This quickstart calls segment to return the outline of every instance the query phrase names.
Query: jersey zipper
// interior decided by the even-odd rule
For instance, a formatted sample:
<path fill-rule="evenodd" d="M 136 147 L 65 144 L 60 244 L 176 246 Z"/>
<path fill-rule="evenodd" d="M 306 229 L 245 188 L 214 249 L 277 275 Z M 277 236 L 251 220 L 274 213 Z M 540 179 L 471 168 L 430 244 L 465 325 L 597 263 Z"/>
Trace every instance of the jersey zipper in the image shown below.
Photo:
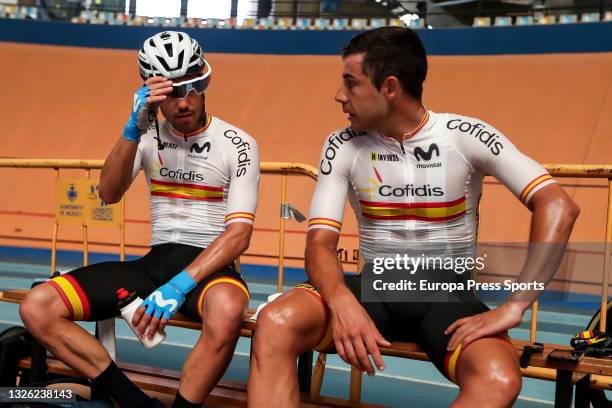
<path fill-rule="evenodd" d="M 403 142 L 403 141 L 400 141 L 399 144 L 403 154 L 404 154 L 405 157 L 406 154 L 404 147 Z"/>

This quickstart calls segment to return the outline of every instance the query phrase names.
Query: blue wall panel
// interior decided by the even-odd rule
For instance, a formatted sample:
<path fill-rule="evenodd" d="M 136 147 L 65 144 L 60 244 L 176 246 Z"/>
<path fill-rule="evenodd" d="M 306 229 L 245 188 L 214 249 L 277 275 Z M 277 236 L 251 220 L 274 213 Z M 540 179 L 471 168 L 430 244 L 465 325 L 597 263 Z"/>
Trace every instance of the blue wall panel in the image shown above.
<path fill-rule="evenodd" d="M 466 55 L 607 52 L 612 51 L 612 22 L 594 23 L 508 27 L 490 27 L 418 30 L 419 34 L 423 40 L 430 55 Z M 211 29 L 183 29 L 200 41 L 207 52 L 267 54 L 337 55 L 341 47 L 356 32 L 352 31 L 310 31 Z M 107 48 L 137 49 L 148 36 L 167 28 L 154 27 L 115 26 L 22 20 L 0 19 L 0 41 Z"/>

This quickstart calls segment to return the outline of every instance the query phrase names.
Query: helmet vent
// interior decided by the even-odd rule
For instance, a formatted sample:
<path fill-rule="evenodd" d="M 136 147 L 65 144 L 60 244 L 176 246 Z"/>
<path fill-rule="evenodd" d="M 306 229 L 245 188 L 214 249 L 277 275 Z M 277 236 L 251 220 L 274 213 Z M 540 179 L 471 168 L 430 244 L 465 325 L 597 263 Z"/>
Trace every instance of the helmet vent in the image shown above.
<path fill-rule="evenodd" d="M 165 43 L 164 46 L 167 52 L 169 57 L 172 57 L 173 55 L 172 44 Z"/>
<path fill-rule="evenodd" d="M 158 56 L 156 56 L 157 59 L 160 65 L 162 65 L 165 70 L 167 71 L 171 71 L 171 69 L 168 65 L 164 59 Z"/>

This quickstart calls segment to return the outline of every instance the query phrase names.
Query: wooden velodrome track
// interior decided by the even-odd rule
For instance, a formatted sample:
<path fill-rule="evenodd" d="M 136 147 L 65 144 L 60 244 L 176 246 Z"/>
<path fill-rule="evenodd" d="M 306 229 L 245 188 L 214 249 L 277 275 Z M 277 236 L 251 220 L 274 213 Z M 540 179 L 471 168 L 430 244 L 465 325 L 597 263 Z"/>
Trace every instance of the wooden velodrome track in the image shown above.
<path fill-rule="evenodd" d="M 522 150 L 542 163 L 612 163 L 612 53 L 534 55 L 429 57 L 430 71 L 425 87 L 425 104 L 432 111 L 459 113 L 488 121 L 503 132 Z M 136 51 L 12 44 L 0 42 L 0 79 L 2 86 L 0 113 L 2 120 L 1 157 L 103 159 L 119 135 L 129 112 L 133 92 L 140 84 L 136 64 Z M 206 54 L 214 70 L 212 83 L 206 95 L 209 112 L 244 129 L 258 140 L 262 161 L 294 161 L 317 165 L 322 142 L 331 131 L 347 124 L 339 105 L 332 100 L 340 79 L 341 62 L 339 57 L 217 54 Z M 54 175 L 52 171 L 0 169 L 0 245 L 49 246 L 46 242 L 33 241 L 29 238 L 50 238 L 52 226 Z M 482 208 L 481 242 L 524 242 L 528 238 L 529 213 L 505 188 L 495 183 L 487 183 Z M 603 241 L 607 192 L 605 180 L 567 180 L 567 191 L 583 209 L 571 239 L 580 242 L 599 242 Z M 276 255 L 280 189 L 279 176 L 266 176 L 262 178 L 255 236 L 249 252 Z M 147 245 L 149 238 L 147 193 L 144 178 L 140 175 L 127 196 L 127 244 Z M 314 183 L 310 180 L 294 178 L 289 181 L 288 201 L 307 214 Z M 286 254 L 298 257 L 303 254 L 305 225 L 289 221 Z M 356 226 L 352 211 L 347 210 L 341 245 L 351 251 L 357 247 Z M 116 231 L 99 229 L 91 232 L 91 241 L 117 243 Z M 59 232 L 62 239 L 81 239 L 81 229 L 68 227 Z M 272 263 L 264 258 L 246 258 L 247 263 Z M 584 279 L 598 281 L 601 273 L 597 270 Z M 112 252 L 108 246 L 92 246 L 92 250 Z M 130 248 L 129 253 L 142 253 L 144 248 Z M 289 265 L 302 266 L 298 260 Z"/>

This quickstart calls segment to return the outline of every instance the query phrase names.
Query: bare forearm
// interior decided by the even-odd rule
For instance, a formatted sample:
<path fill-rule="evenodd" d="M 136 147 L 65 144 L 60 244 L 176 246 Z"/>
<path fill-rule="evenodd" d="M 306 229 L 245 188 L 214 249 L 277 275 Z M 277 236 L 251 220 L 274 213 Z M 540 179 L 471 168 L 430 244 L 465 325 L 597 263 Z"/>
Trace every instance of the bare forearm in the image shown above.
<path fill-rule="evenodd" d="M 134 162 L 137 150 L 137 143 L 128 141 L 124 138 L 120 137 L 113 147 L 105 162 L 101 173 L 100 182 L 100 189 L 99 193 L 102 200 L 107 203 L 112 203 L 120 201 L 132 182 L 132 177 Z"/>
<path fill-rule="evenodd" d="M 518 278 L 518 282 L 538 282 L 545 286 L 551 281 L 561 262 L 575 221 L 580 211 L 570 198 L 559 198 L 551 200 L 544 205 L 539 205 L 534 207 L 532 216 L 528 256 L 523 269 Z M 526 309 L 537 297 L 540 291 L 523 291 L 514 293 L 511 299 L 519 303 Z"/>
<path fill-rule="evenodd" d="M 319 244 L 308 244 L 306 252 L 306 272 L 311 282 L 321 294 L 323 298 L 330 307 L 333 307 L 334 299 L 334 295 L 338 290 L 346 289 L 341 264 L 333 247 Z"/>
<path fill-rule="evenodd" d="M 227 229 L 212 242 L 185 270 L 193 277 L 195 281 L 199 282 L 211 274 L 230 264 L 248 248 L 250 240 L 252 228 L 250 226 L 246 229 L 240 227 L 240 231 L 234 231 L 231 229 Z"/>

